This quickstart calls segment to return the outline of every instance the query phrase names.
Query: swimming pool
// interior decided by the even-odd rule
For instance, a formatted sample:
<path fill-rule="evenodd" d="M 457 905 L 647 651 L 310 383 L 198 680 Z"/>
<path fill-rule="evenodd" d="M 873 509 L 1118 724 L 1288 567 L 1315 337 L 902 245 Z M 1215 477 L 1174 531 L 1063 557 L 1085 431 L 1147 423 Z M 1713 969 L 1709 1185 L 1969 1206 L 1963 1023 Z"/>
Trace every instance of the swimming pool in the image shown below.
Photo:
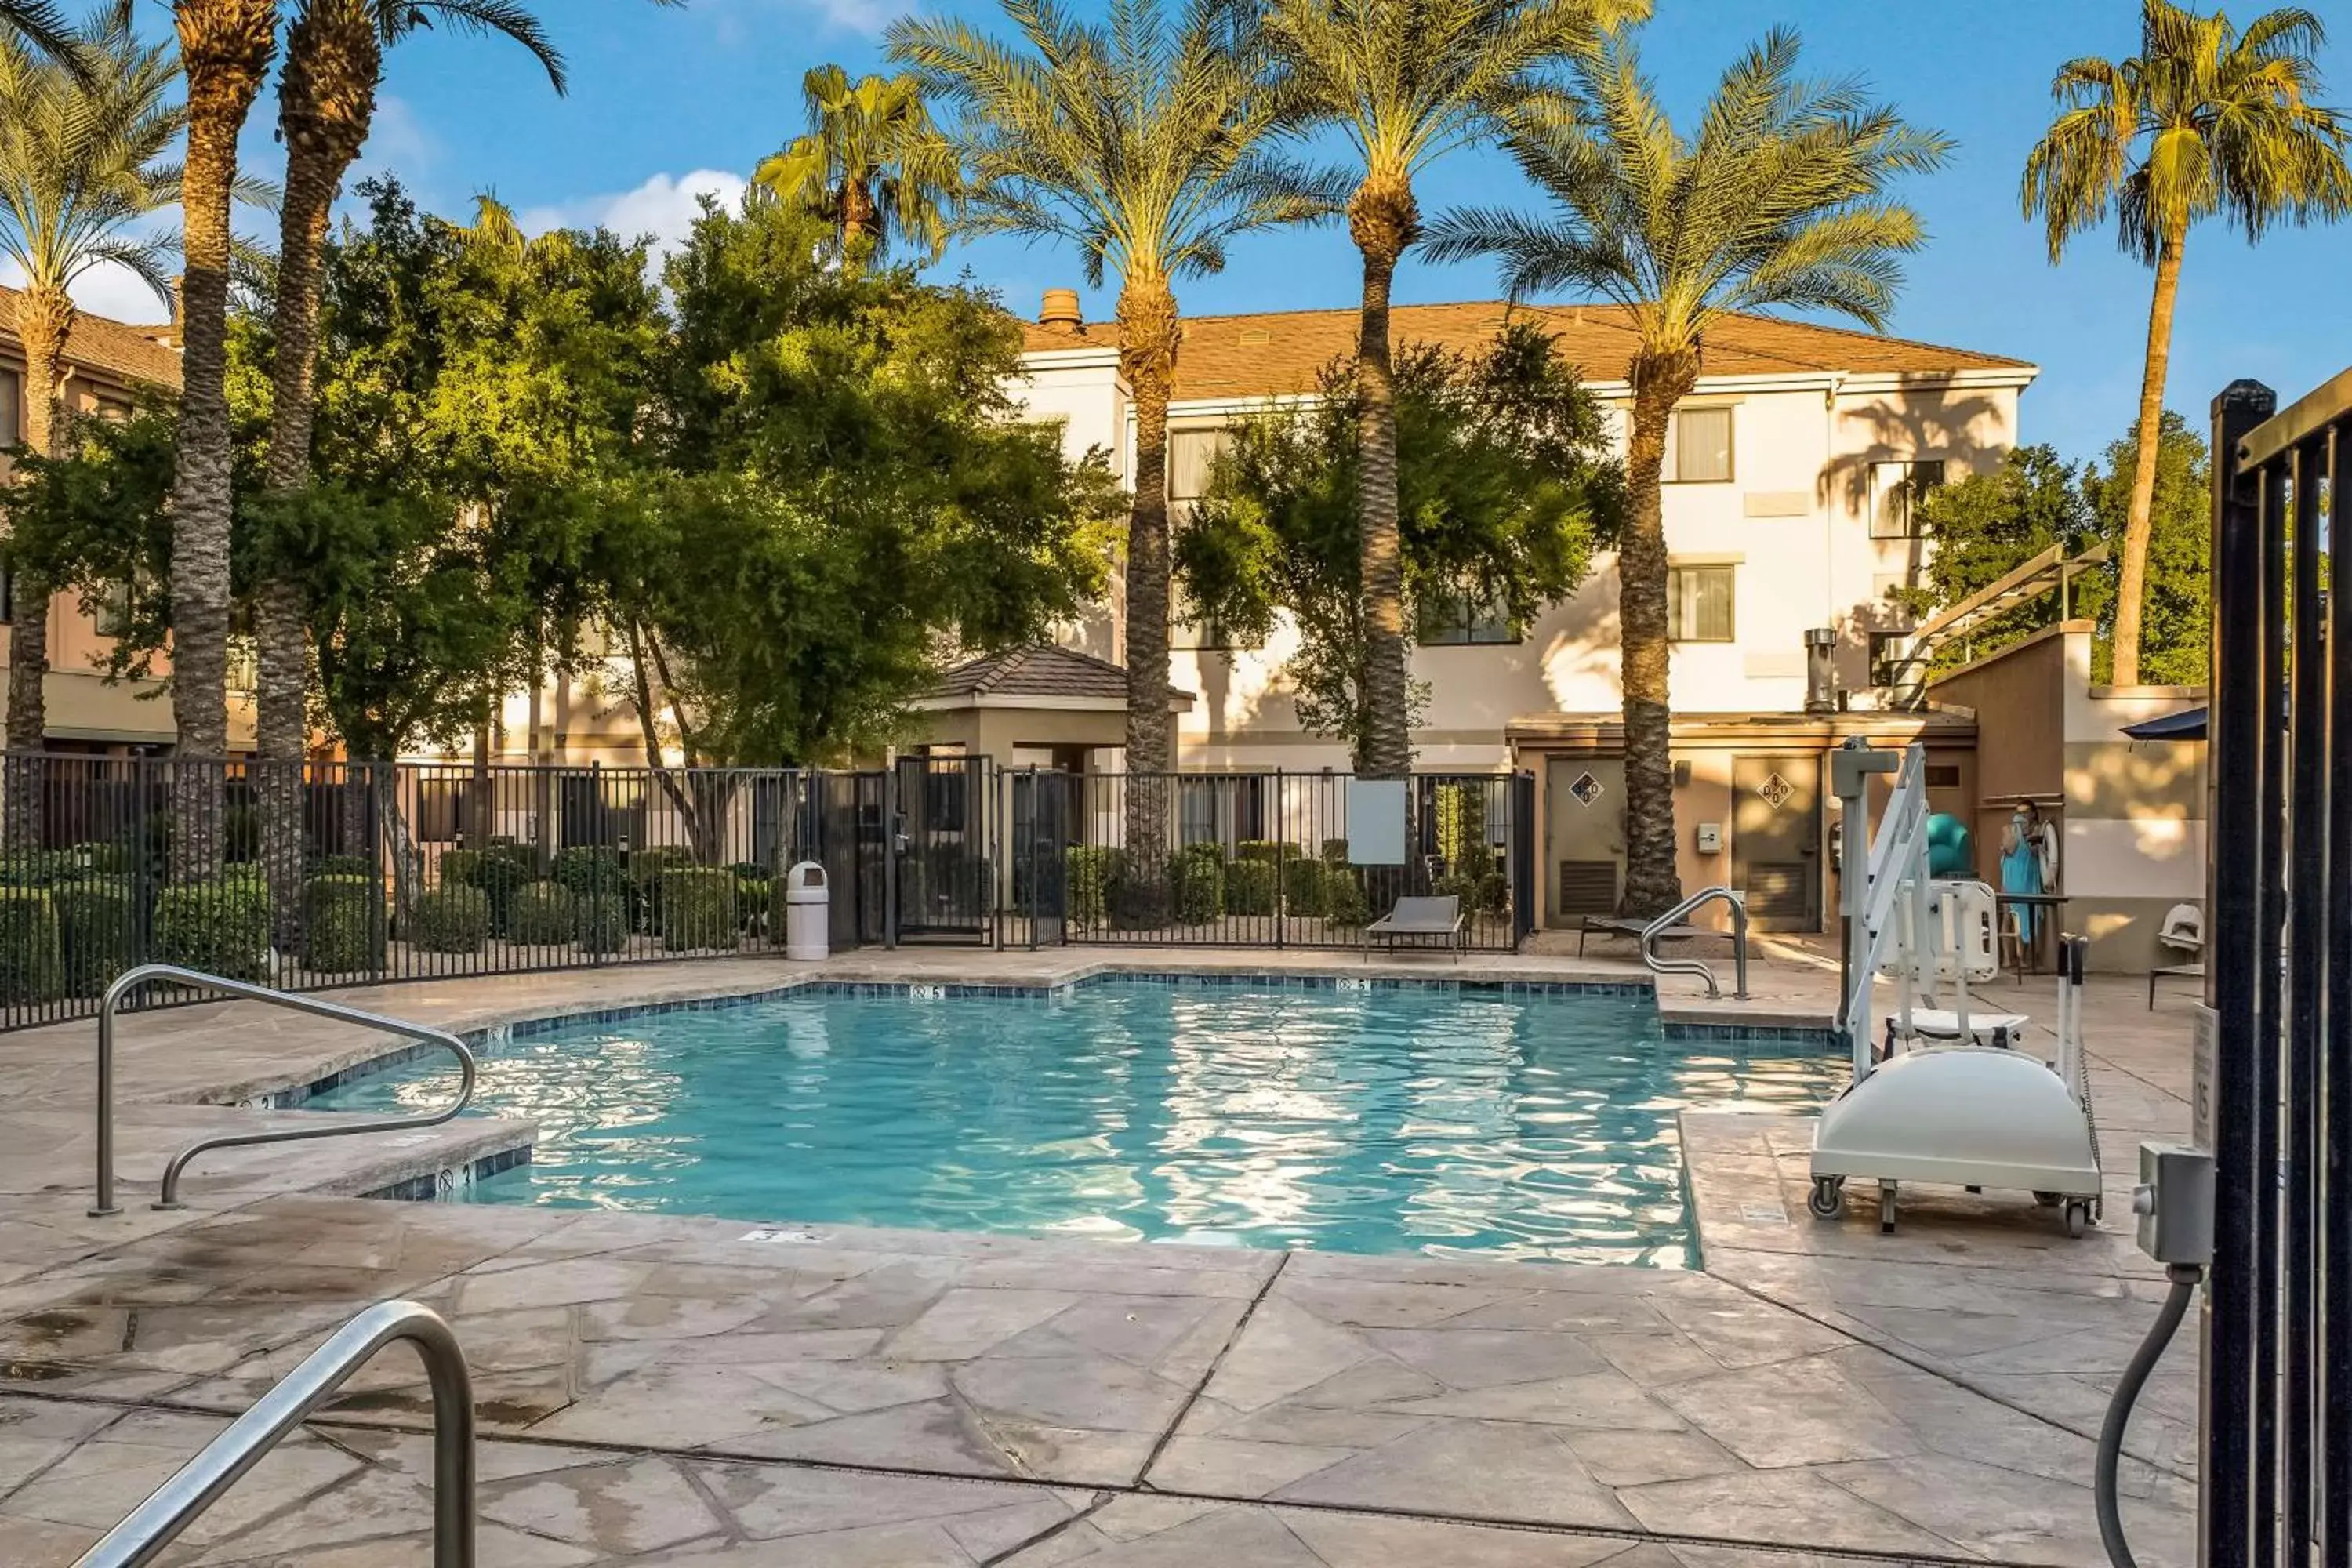
<path fill-rule="evenodd" d="M 469 1201 L 646 1210 L 766 1221 L 870 1225 L 1464 1257 L 1693 1265 L 1675 1113 L 1688 1106 L 1802 1107 L 1826 1099 L 1843 1080 L 1841 1067 L 1802 1042 L 1666 1039 L 1651 997 L 1410 984 L 1348 990 L 1276 984 L 1169 984 L 1120 978 L 1045 997 L 814 994 L 558 1026 L 486 1048 L 477 1107 L 540 1122 L 533 1162 L 464 1189 Z M 456 1075 L 416 1065 L 359 1079 L 308 1103 L 323 1110 L 445 1103 Z"/>

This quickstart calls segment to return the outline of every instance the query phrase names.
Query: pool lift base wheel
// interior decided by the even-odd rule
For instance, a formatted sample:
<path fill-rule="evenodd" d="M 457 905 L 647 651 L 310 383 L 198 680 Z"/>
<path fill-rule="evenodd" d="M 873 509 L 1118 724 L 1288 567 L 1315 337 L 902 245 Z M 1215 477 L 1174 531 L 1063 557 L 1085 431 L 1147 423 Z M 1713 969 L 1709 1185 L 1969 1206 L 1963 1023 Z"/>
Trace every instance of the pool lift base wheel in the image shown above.
<path fill-rule="evenodd" d="M 1836 1220 L 1843 1216 L 1845 1207 L 1843 1177 L 1825 1176 L 1813 1179 L 1807 1205 L 1809 1212 L 1816 1217 L 1824 1220 Z"/>

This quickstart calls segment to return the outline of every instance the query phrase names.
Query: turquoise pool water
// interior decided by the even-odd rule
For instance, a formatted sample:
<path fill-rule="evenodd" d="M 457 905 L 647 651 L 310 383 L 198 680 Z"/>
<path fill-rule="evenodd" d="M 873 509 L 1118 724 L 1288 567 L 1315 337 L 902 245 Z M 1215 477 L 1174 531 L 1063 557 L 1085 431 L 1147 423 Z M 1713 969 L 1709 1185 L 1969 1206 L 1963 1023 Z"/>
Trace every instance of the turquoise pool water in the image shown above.
<path fill-rule="evenodd" d="M 533 1163 L 474 1184 L 470 1200 L 809 1222 L 1686 1267 L 1695 1262 L 1675 1126 L 1676 1111 L 1693 1105 L 1806 1106 L 1834 1093 L 1843 1071 L 1803 1044 L 1665 1040 L 1647 994 L 1523 994 L 1436 985 L 1352 990 L 1106 982 L 1053 998 L 821 994 L 560 1027 L 487 1050 L 477 1103 L 484 1112 L 528 1115 L 542 1129 Z M 310 1102 L 325 1110 L 443 1102 L 456 1075 L 410 1067 L 356 1081 Z"/>

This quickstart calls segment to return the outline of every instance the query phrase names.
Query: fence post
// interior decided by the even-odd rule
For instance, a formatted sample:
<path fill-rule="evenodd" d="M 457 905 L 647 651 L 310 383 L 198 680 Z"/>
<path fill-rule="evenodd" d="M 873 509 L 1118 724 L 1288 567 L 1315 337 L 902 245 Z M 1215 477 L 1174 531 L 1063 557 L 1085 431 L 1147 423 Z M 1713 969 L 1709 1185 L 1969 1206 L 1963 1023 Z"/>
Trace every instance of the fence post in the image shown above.
<path fill-rule="evenodd" d="M 1276 827 L 1274 834 L 1274 918 L 1275 945 L 1278 951 L 1286 947 L 1287 929 L 1286 867 L 1289 846 L 1283 770 L 1277 765 L 1273 773 Z"/>

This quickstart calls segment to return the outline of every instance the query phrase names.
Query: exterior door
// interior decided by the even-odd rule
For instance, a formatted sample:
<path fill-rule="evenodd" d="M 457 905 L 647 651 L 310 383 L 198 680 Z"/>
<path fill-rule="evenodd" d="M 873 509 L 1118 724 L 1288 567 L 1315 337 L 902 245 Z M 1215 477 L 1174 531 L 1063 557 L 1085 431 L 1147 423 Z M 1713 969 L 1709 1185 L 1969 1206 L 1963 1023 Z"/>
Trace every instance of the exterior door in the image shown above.
<path fill-rule="evenodd" d="M 1733 885 L 1745 893 L 1751 923 L 1757 930 L 1809 932 L 1821 931 L 1822 885 L 1819 757 L 1738 757 L 1734 762 Z"/>
<path fill-rule="evenodd" d="M 1624 770 L 1622 760 L 1554 756 L 1547 762 L 1544 872 L 1550 879 L 1547 923 L 1554 927 L 1573 927 L 1586 915 L 1614 915 L 1619 908 L 1626 854 Z"/>

